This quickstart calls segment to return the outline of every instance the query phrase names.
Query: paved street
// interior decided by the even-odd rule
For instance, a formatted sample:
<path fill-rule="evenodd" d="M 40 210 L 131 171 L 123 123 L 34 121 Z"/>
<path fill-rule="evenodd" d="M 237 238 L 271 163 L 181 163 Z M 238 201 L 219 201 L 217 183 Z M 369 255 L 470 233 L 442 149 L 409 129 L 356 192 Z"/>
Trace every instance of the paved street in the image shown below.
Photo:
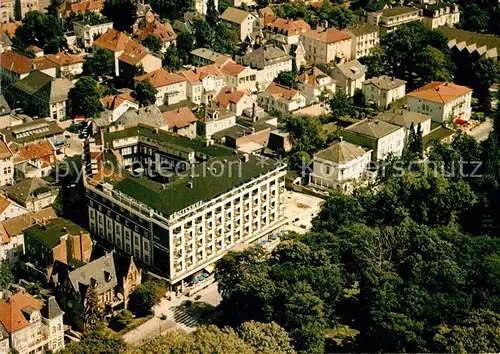
<path fill-rule="evenodd" d="M 482 141 L 486 140 L 490 132 L 492 131 L 493 127 L 492 123 L 492 119 L 488 119 L 484 122 L 470 131 L 466 132 L 478 141 Z"/>

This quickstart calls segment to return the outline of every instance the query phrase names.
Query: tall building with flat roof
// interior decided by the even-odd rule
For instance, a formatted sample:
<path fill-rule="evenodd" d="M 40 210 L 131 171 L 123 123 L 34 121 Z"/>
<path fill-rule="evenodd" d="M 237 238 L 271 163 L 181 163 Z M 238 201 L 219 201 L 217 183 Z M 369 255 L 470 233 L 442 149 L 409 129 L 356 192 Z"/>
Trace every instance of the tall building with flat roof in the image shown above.
<path fill-rule="evenodd" d="M 284 225 L 284 181 L 286 166 L 274 160 L 261 158 L 253 155 L 239 155 L 232 149 L 162 132 L 145 126 L 139 126 L 126 129 L 113 129 L 104 135 L 105 148 L 113 151 L 116 160 L 122 161 L 123 172 L 99 181 L 95 176 L 87 175 L 85 181 L 89 210 L 89 226 L 91 232 L 120 252 L 132 255 L 169 279 L 172 285 L 182 285 L 205 270 L 210 273 L 213 264 L 234 246 L 264 239 L 271 233 Z"/>

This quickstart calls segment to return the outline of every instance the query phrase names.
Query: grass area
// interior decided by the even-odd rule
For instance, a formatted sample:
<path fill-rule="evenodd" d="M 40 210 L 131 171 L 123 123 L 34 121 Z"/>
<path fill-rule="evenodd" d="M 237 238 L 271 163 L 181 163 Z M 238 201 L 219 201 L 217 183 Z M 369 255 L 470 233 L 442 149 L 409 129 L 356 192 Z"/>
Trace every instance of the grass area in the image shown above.
<path fill-rule="evenodd" d="M 121 336 L 130 331 L 138 327 L 149 320 L 155 316 L 152 314 L 145 317 L 141 317 L 132 319 L 130 323 L 124 328 L 118 331 L 114 331 L 116 330 L 110 326 L 109 328 L 115 333 Z"/>
<path fill-rule="evenodd" d="M 322 129 L 321 134 L 322 137 L 327 138 L 330 134 L 335 132 L 337 131 L 339 127 L 338 127 L 336 122 L 330 122 L 332 123 L 327 123 L 322 125 Z"/>

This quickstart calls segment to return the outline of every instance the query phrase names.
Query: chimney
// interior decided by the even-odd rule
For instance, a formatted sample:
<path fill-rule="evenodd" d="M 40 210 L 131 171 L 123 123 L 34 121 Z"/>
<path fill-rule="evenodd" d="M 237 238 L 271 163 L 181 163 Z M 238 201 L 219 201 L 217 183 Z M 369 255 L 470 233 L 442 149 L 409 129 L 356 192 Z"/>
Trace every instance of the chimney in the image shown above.
<path fill-rule="evenodd" d="M 252 122 L 256 122 L 256 105 L 257 104 L 253 103 L 252 108 Z"/>

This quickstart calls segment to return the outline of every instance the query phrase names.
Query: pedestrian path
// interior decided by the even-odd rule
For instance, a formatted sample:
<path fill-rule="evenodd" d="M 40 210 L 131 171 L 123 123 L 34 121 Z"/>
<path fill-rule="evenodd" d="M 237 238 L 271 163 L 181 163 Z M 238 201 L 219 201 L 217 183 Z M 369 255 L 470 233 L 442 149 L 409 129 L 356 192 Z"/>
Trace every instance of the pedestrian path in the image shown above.
<path fill-rule="evenodd" d="M 178 307 L 170 307 L 164 313 L 168 319 L 173 321 L 181 327 L 186 330 L 194 330 L 197 325 L 199 324 L 197 320 Z"/>

